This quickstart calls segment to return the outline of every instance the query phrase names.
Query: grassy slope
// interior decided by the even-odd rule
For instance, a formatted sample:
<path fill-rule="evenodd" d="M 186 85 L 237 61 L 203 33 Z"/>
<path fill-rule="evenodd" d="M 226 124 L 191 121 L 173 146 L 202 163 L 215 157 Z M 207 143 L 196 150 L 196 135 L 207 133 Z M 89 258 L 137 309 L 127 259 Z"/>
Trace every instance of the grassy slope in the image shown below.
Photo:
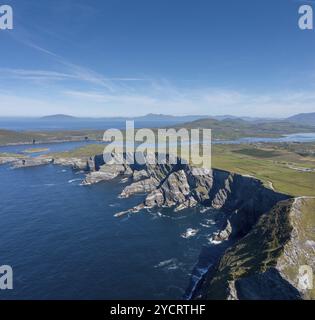
<path fill-rule="evenodd" d="M 270 267 L 275 267 L 280 256 L 284 245 L 290 238 L 292 228 L 289 219 L 289 213 L 293 200 L 286 200 L 277 204 L 272 210 L 272 214 L 264 214 L 251 232 L 226 251 L 221 259 L 215 272 L 211 279 L 206 280 L 208 291 L 206 295 L 208 299 L 226 299 L 226 285 L 228 281 L 232 281 L 258 273 L 266 271 Z"/>
<path fill-rule="evenodd" d="M 282 275 L 297 287 L 299 270 L 300 266 L 304 265 L 308 265 L 314 268 L 314 253 L 312 248 L 305 241 L 315 241 L 314 229 L 315 227 L 315 199 L 306 198 L 298 200 L 298 206 L 292 205 L 296 204 L 296 200 L 292 199 L 280 202 L 274 206 L 270 213 L 262 216 L 259 221 L 248 234 L 225 252 L 220 261 L 215 271 L 206 281 L 205 288 L 207 289 L 206 294 L 208 299 L 226 299 L 226 286 L 229 281 L 237 280 L 258 273 L 262 273 L 271 267 L 276 267 L 281 270 Z M 306 291 L 306 298 L 315 299 L 315 289 Z"/>
<path fill-rule="evenodd" d="M 307 132 L 315 132 L 315 126 L 308 126 L 301 124 L 295 124 L 282 121 L 274 122 L 255 123 L 238 119 L 228 120 L 202 119 L 178 125 L 177 128 L 207 128 L 212 129 L 213 137 L 216 139 L 235 139 L 245 137 L 278 137 L 284 134 Z M 53 132 L 51 131 L 33 132 L 29 131 L 25 132 L 19 132 L 0 129 L 0 145 L 11 143 L 32 143 L 33 139 L 40 141 L 65 140 L 78 139 L 82 139 L 86 136 L 92 139 L 102 139 L 104 130 L 97 130 L 57 131 Z"/>
<path fill-rule="evenodd" d="M 69 141 L 74 140 L 84 140 L 86 136 L 91 140 L 97 140 L 102 139 L 103 131 L 82 130 L 78 131 L 60 131 L 56 132 L 52 131 L 38 132 L 39 131 L 33 132 L 29 131 L 25 132 L 20 132 L 5 130 L 0 130 L 0 145 L 24 143 L 28 143 L 31 144 L 34 138 L 36 141 L 45 142 L 63 140 Z"/>
<path fill-rule="evenodd" d="M 53 153 L 48 156 L 54 157 L 71 158 L 78 158 L 85 157 L 87 158 L 92 157 L 99 154 L 102 154 L 104 150 L 104 145 L 95 144 L 91 144 L 89 145 L 75 149 L 71 151 L 57 153 Z"/>
<path fill-rule="evenodd" d="M 295 250 L 295 255 L 283 254 L 278 264 L 282 265 L 282 271 L 291 282 L 297 284 L 298 282 L 297 274 L 299 273 L 299 267 L 303 265 L 309 265 L 314 269 L 314 249 L 308 244 L 312 241 L 315 242 L 315 198 L 304 198 L 298 200 L 296 209 L 291 212 L 290 220 L 296 232 L 293 234 L 298 237 L 295 242 L 299 244 L 298 250 Z M 315 299 L 315 286 L 313 289 L 307 291 L 308 298 Z M 291 243 L 288 243 L 285 249 L 288 253 L 292 252 L 295 248 Z"/>
<path fill-rule="evenodd" d="M 238 119 L 232 120 L 226 120 L 220 121 L 212 119 L 202 119 L 180 125 L 177 127 L 196 128 L 207 128 L 212 129 L 213 137 L 216 139 L 235 139 L 243 137 L 278 137 L 284 134 L 288 134 L 305 132 L 315 132 L 315 126 L 309 126 L 301 124 L 295 124 L 283 121 L 273 122 L 261 122 L 263 123 L 250 122 Z"/>
<path fill-rule="evenodd" d="M 17 158 L 23 158 L 24 156 L 20 154 L 10 153 L 4 152 L 6 153 L 0 153 L 0 157 L 4 158 L 8 157 Z"/>
<path fill-rule="evenodd" d="M 270 187 L 272 182 L 273 188 L 277 191 L 296 196 L 302 195 L 307 196 L 315 196 L 315 172 L 304 172 L 293 169 L 291 167 L 308 168 L 315 169 L 315 157 L 304 157 L 294 152 L 275 147 L 277 150 L 271 149 L 264 150 L 263 147 L 258 147 L 251 145 L 244 146 L 238 145 L 217 145 L 213 147 L 212 160 L 212 167 L 243 174 L 252 175 L 263 181 L 266 186 Z"/>
<path fill-rule="evenodd" d="M 49 148 L 28 148 L 30 149 L 26 149 L 22 152 L 27 153 L 31 153 L 42 152 L 49 151 Z"/>

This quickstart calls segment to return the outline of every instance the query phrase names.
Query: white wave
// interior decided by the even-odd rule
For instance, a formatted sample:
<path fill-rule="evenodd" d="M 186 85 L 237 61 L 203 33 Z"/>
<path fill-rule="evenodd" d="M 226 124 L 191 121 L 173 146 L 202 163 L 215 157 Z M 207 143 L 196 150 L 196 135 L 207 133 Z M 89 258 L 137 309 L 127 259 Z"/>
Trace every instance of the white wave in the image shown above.
<path fill-rule="evenodd" d="M 194 274 L 192 275 L 192 279 L 194 283 L 189 295 L 185 298 L 188 300 L 190 300 L 192 297 L 200 281 L 203 277 L 208 271 L 211 265 L 212 265 L 211 263 L 208 267 L 200 268 L 201 267 L 197 268 L 197 270 L 198 274 Z"/>
<path fill-rule="evenodd" d="M 167 270 L 175 270 L 179 268 L 179 266 L 175 264 L 173 265 L 172 265 L 168 267 L 167 266 Z"/>
<path fill-rule="evenodd" d="M 187 239 L 195 236 L 199 231 L 200 230 L 196 229 L 189 228 L 185 231 L 187 232 L 182 233 L 181 236 L 183 238 Z"/>
<path fill-rule="evenodd" d="M 182 263 L 178 262 L 179 261 L 175 258 L 170 258 L 172 259 L 164 260 L 160 262 L 156 265 L 155 264 L 154 268 L 158 268 L 162 269 L 166 271 L 171 271 L 179 269 L 181 267 Z"/>
<path fill-rule="evenodd" d="M 110 207 L 117 207 L 121 205 L 118 203 L 112 203 L 114 204 L 109 204 Z"/>
<path fill-rule="evenodd" d="M 158 211 L 156 214 L 158 215 L 156 216 L 163 217 L 167 217 L 167 216 L 162 214 L 162 213 Z"/>
<path fill-rule="evenodd" d="M 214 225 L 216 224 L 214 220 L 208 219 L 207 219 L 200 223 L 201 226 L 206 228 L 210 228 Z"/>
<path fill-rule="evenodd" d="M 209 267 L 210 266 L 206 267 L 200 268 L 202 267 L 197 268 L 198 273 L 202 276 L 203 275 L 208 272 L 209 268 Z"/>
<path fill-rule="evenodd" d="M 68 183 L 72 183 L 76 181 L 82 181 L 82 179 L 72 179 L 68 181 Z"/>
<path fill-rule="evenodd" d="M 121 221 L 124 222 L 130 219 L 131 215 L 130 217 L 130 214 L 127 214 L 123 219 L 122 217 Z"/>
<path fill-rule="evenodd" d="M 220 241 L 213 239 L 213 238 L 212 236 L 209 240 L 209 243 L 216 245 L 220 244 L 221 243 L 223 242 L 221 241 Z"/>
<path fill-rule="evenodd" d="M 167 266 L 171 264 L 176 263 L 177 259 L 175 258 L 170 258 L 172 259 L 164 260 L 160 262 L 156 265 L 155 264 L 154 268 L 159 268 Z"/>
<path fill-rule="evenodd" d="M 200 223 L 200 226 L 207 228 L 211 228 L 212 227 L 206 224 Z"/>

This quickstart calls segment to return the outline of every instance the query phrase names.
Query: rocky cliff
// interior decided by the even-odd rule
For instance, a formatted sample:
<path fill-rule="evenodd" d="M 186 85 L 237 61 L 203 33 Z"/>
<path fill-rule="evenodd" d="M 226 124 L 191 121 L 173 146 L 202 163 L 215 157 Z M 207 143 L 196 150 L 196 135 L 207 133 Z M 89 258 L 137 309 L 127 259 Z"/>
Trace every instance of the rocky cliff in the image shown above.
<path fill-rule="evenodd" d="M 176 212 L 186 208 L 198 206 L 216 209 L 222 211 L 221 230 L 214 235 L 214 239 L 218 241 L 228 240 L 231 245 L 208 271 L 202 279 L 192 297 L 208 299 L 304 299 L 315 298 L 314 291 L 301 287 L 300 267 L 305 265 L 315 268 L 315 220 L 314 216 L 315 200 L 308 198 L 293 198 L 287 195 L 281 194 L 267 188 L 257 179 L 216 169 L 199 171 L 197 176 L 194 168 L 186 164 L 142 165 L 144 166 L 105 164 L 99 163 L 94 166 L 99 169 L 89 174 L 86 179 L 87 184 L 100 181 L 100 175 L 104 180 L 112 179 L 121 175 L 127 175 L 131 182 L 121 193 L 121 197 L 126 198 L 138 193 L 146 193 L 144 201 L 127 212 L 136 212 L 144 208 L 165 207 L 173 207 Z M 99 176 L 94 180 L 93 175 Z M 120 216 L 126 212 L 116 214 Z"/>
<path fill-rule="evenodd" d="M 301 271 L 305 266 L 314 270 L 315 266 L 315 219 L 314 215 L 315 199 L 307 198 L 297 198 L 281 201 L 274 205 L 271 210 L 262 215 L 258 221 L 248 233 L 229 248 L 225 252 L 214 267 L 209 270 L 198 290 L 195 294 L 195 298 L 212 299 L 309 299 L 315 299 L 314 289 L 310 289 L 312 285 L 312 273 L 309 278 L 303 278 Z"/>
<path fill-rule="evenodd" d="M 130 212 L 136 212 L 144 208 L 165 207 L 173 207 L 175 211 L 198 206 L 220 210 L 224 213 L 221 232 L 215 235 L 216 240 L 226 240 L 230 238 L 238 238 L 246 235 L 261 215 L 269 210 L 278 202 L 289 198 L 289 196 L 275 192 L 267 188 L 257 179 L 215 169 L 211 170 L 197 169 L 185 163 L 169 164 L 124 165 L 113 162 L 105 164 L 101 157 L 97 156 L 94 161 L 95 170 L 86 175 L 85 184 L 97 183 L 101 181 L 114 179 L 120 176 L 128 176 L 131 183 L 122 190 L 120 197 L 126 198 L 138 193 L 146 193 L 144 201 L 138 205 L 125 212 L 117 213 L 117 217 Z"/>
<path fill-rule="evenodd" d="M 143 202 L 125 212 L 116 213 L 116 217 L 129 213 L 136 212 L 145 208 L 170 207 L 177 211 L 192 207 L 211 208 L 221 211 L 220 230 L 212 237 L 215 241 L 227 243 L 224 250 L 215 260 L 211 261 L 212 265 L 188 296 L 199 299 L 315 299 L 315 291 L 307 288 L 300 275 L 301 267 L 306 266 L 315 269 L 315 199 L 303 197 L 294 198 L 267 188 L 258 180 L 254 178 L 216 169 L 210 170 L 197 169 L 179 161 L 175 163 L 135 165 L 120 164 L 117 158 L 105 165 L 102 154 L 93 158 L 81 159 L 51 159 L 55 164 L 70 165 L 75 169 L 83 170 L 87 172 L 84 184 L 88 185 L 122 177 L 130 182 L 121 192 L 120 197 L 127 198 L 137 193 L 144 193 L 145 197 Z M 37 165 L 48 163 L 46 159 L 40 159 Z M 35 165 L 34 160 L 22 165 Z"/>

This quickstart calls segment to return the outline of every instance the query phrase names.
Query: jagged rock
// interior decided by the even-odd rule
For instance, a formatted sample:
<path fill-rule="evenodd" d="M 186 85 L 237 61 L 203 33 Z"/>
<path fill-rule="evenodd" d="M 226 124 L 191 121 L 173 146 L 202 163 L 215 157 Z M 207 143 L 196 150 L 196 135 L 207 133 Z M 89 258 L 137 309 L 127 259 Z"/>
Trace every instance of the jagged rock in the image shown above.
<path fill-rule="evenodd" d="M 215 235 L 214 235 L 213 239 L 216 241 L 224 241 L 228 239 L 232 232 L 232 228 L 231 224 L 229 220 L 227 220 L 227 222 L 226 227 Z"/>
<path fill-rule="evenodd" d="M 161 187 L 163 191 L 164 197 L 164 204 L 169 207 L 179 203 L 179 204 L 184 202 L 187 198 L 187 197 L 190 193 L 190 187 L 187 181 L 186 173 L 182 170 L 178 171 L 171 174 L 169 176 L 164 182 Z"/>
<path fill-rule="evenodd" d="M 238 296 L 237 295 L 237 291 L 235 285 L 235 281 L 228 281 L 228 287 L 227 292 L 228 290 L 227 299 L 228 300 L 239 300 Z"/>
<path fill-rule="evenodd" d="M 177 206 L 177 212 L 182 208 L 187 207 L 191 205 L 195 205 L 197 201 L 190 196 L 190 187 L 187 180 L 186 174 L 184 170 L 179 170 L 179 171 L 171 173 L 165 180 L 159 188 L 153 191 L 146 197 L 145 202 L 145 206 L 150 207 L 154 207 L 156 206 L 161 207 L 163 206 L 168 207 Z"/>
<path fill-rule="evenodd" d="M 77 158 L 58 158 L 58 157 L 54 159 L 54 164 L 65 166 L 70 166 L 75 170 L 90 171 L 92 166 L 93 169 L 93 161 L 87 159 Z"/>
<path fill-rule="evenodd" d="M 96 171 L 88 173 L 83 183 L 84 184 L 86 185 L 98 183 L 102 181 L 106 181 L 111 180 L 121 175 L 130 175 L 132 172 L 129 166 L 125 165 L 115 164 L 107 164 L 100 166 L 99 171 Z"/>
<path fill-rule="evenodd" d="M 149 193 L 156 189 L 159 183 L 155 178 L 149 178 L 131 184 L 131 185 L 125 187 L 123 191 L 121 192 L 120 197 L 123 198 L 127 198 L 132 195 L 138 193 Z"/>
<path fill-rule="evenodd" d="M 198 203 L 192 196 L 190 197 L 182 203 L 177 206 L 174 211 L 177 212 L 188 208 L 192 208 L 196 206 Z"/>
<path fill-rule="evenodd" d="M 46 165 L 52 163 L 53 163 L 53 159 L 47 158 L 23 158 L 25 159 L 20 159 L 13 162 L 13 168 L 18 168 L 33 167 L 37 166 Z"/>
<path fill-rule="evenodd" d="M 147 207 L 152 208 L 156 206 L 158 207 L 162 207 L 165 201 L 162 189 L 157 189 L 153 191 L 145 198 L 144 205 Z"/>
<path fill-rule="evenodd" d="M 17 158 L 16 157 L 6 156 L 1 156 L 0 159 L 0 165 L 9 163 L 16 162 L 17 160 Z"/>
<path fill-rule="evenodd" d="M 149 177 L 149 175 L 147 171 L 146 170 L 142 170 L 138 171 L 139 170 L 134 170 L 133 175 L 133 179 L 134 181 L 138 181 Z"/>
<path fill-rule="evenodd" d="M 98 183 L 103 181 L 110 180 L 116 177 L 117 175 L 112 174 L 105 172 L 97 171 L 99 172 L 92 172 L 87 174 L 83 182 L 81 183 L 84 185 L 89 185 Z"/>

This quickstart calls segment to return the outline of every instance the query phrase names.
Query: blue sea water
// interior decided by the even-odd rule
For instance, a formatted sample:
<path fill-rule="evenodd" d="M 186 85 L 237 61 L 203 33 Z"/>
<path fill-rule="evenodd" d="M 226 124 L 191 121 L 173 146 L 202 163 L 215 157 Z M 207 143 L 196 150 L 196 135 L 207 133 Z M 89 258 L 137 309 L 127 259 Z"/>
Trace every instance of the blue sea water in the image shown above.
<path fill-rule="evenodd" d="M 23 154 L 29 156 L 34 157 L 45 154 L 52 153 L 69 151 L 92 144 L 100 144 L 103 142 L 99 141 L 90 140 L 88 141 L 73 141 L 69 142 L 51 143 L 40 143 L 33 145 L 16 145 L 0 146 L 0 153 L 8 153 Z M 39 149 L 47 149 L 39 152 L 34 152 L 30 153 L 26 151 L 29 149 L 34 149 L 32 148 Z"/>
<path fill-rule="evenodd" d="M 126 127 L 126 122 L 124 119 L 120 120 L 116 119 L 115 120 L 109 119 L 93 119 L 57 120 L 53 119 L 49 120 L 47 119 L 45 120 L 37 118 L 0 118 L 0 128 L 3 129 L 17 131 L 47 131 L 70 130 L 105 130 L 110 128 L 125 129 Z M 136 128 L 152 128 L 156 127 L 165 126 L 165 127 L 183 122 L 177 119 L 171 120 L 136 120 L 134 123 Z"/>
<path fill-rule="evenodd" d="M 118 181 L 107 182 L 89 186 L 80 186 L 83 174 L 74 172 L 69 168 L 51 165 L 32 168 L 11 169 L 8 165 L 0 166 L 0 217 L 1 221 L 0 244 L 0 265 L 11 265 L 14 273 L 14 290 L 0 291 L 0 299 L 182 299 L 191 279 L 191 273 L 195 266 L 203 246 L 208 244 L 209 236 L 217 228 L 213 224 L 214 212 L 201 213 L 197 210 L 187 210 L 180 213 L 174 213 L 168 209 L 152 212 L 144 211 L 120 219 L 113 217 L 116 212 L 127 209 L 141 201 L 143 194 L 126 200 L 117 198 L 124 185 Z M 196 236 L 186 239 L 181 236 L 188 228 L 199 229 Z"/>

